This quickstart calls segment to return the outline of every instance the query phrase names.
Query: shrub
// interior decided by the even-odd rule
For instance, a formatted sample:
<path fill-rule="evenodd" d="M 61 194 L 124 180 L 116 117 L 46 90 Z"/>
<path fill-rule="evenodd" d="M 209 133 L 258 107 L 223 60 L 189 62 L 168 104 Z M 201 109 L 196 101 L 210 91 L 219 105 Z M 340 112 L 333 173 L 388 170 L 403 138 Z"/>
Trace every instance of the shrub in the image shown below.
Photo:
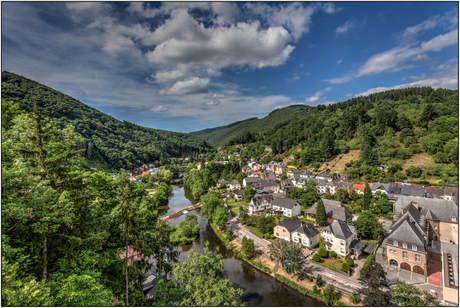
<path fill-rule="evenodd" d="M 347 272 L 351 271 L 350 270 L 350 266 L 346 263 L 342 263 L 342 271 Z"/>
<path fill-rule="evenodd" d="M 318 293 L 319 290 L 318 289 L 316 285 L 313 286 L 313 291 L 315 294 Z"/>
<path fill-rule="evenodd" d="M 363 278 L 364 269 L 372 263 L 374 256 L 373 254 L 372 254 L 368 256 L 366 260 L 361 269 L 360 274 L 360 278 Z"/>
<path fill-rule="evenodd" d="M 346 262 L 350 267 L 354 266 L 354 263 L 353 258 L 352 260 L 349 256 L 346 260 Z"/>
<path fill-rule="evenodd" d="M 226 235 L 227 239 L 231 240 L 232 238 L 233 240 L 233 232 L 231 228 L 227 228 L 229 229 L 226 229 Z"/>
<path fill-rule="evenodd" d="M 322 261 L 321 260 L 320 256 L 317 254 L 315 254 L 312 259 L 314 260 L 312 261 L 318 262 Z"/>
<path fill-rule="evenodd" d="M 312 282 L 313 280 L 313 278 L 309 276 L 308 278 L 309 282 Z"/>
<path fill-rule="evenodd" d="M 323 286 L 323 282 L 322 277 L 321 275 L 318 275 L 316 279 L 316 286 L 321 287 Z"/>
<path fill-rule="evenodd" d="M 349 296 L 350 301 L 355 304 L 358 304 L 361 300 L 358 294 L 356 293 L 350 293 Z"/>
<path fill-rule="evenodd" d="M 320 248 L 322 249 L 319 249 L 318 254 L 320 257 L 325 258 L 327 257 L 327 252 L 324 248 Z"/>
<path fill-rule="evenodd" d="M 336 258 L 337 257 L 337 253 L 335 251 L 331 251 L 330 254 L 331 257 Z"/>

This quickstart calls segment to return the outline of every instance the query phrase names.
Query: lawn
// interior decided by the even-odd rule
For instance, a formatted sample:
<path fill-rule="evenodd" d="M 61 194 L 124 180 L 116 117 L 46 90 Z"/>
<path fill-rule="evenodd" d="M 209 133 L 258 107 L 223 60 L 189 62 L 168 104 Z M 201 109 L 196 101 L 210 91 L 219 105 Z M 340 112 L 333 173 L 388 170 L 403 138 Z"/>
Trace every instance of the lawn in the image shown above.
<path fill-rule="evenodd" d="M 263 235 L 257 228 L 252 226 L 247 226 L 246 224 L 246 226 L 251 232 L 252 233 L 262 239 L 263 239 Z M 272 243 L 273 243 L 277 240 L 275 239 L 265 239 Z"/>
<path fill-rule="evenodd" d="M 247 205 L 245 201 L 239 201 L 237 202 L 228 202 L 227 205 L 229 208 L 239 208 L 239 206 L 247 207 Z"/>
<path fill-rule="evenodd" d="M 370 243 L 377 245 L 377 244 L 379 240 L 377 239 L 368 239 L 370 240 L 365 239 L 361 239 L 361 241 L 371 244 Z"/>
<path fill-rule="evenodd" d="M 302 218 L 301 220 L 303 224 L 310 223 L 314 224 L 317 223 L 313 220 L 308 219 L 306 218 Z"/>
<path fill-rule="evenodd" d="M 343 262 L 331 258 L 327 258 L 329 259 L 324 260 L 323 264 L 327 267 L 332 268 L 334 268 L 336 270 L 341 270 L 342 264 Z"/>

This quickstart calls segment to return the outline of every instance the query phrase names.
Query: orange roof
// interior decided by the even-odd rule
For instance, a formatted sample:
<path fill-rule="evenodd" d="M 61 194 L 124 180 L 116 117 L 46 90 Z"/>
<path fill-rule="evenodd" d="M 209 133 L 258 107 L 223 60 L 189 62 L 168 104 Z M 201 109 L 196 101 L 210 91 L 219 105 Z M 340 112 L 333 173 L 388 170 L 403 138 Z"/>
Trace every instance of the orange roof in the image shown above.
<path fill-rule="evenodd" d="M 352 188 L 357 189 L 361 191 L 364 191 L 365 187 L 365 185 L 358 184 L 354 184 L 352 187 Z"/>
<path fill-rule="evenodd" d="M 142 175 L 149 175 L 150 174 L 149 171 L 146 171 L 142 172 Z"/>

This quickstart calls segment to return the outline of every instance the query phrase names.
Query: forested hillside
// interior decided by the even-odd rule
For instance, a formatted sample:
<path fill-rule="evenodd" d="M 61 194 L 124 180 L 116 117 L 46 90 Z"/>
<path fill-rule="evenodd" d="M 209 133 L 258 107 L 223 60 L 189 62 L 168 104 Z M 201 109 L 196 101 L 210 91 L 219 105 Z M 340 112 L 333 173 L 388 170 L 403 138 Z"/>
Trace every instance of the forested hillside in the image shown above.
<path fill-rule="evenodd" d="M 36 101 L 41 111 L 45 112 L 50 118 L 54 118 L 58 127 L 63 129 L 69 122 L 74 126 L 76 131 L 85 138 L 79 146 L 86 149 L 89 157 L 93 153 L 97 152 L 109 163 L 113 166 L 127 169 L 139 165 L 138 159 L 142 163 L 147 163 L 157 160 L 163 161 L 170 156 L 191 155 L 213 151 L 212 147 L 203 140 L 189 134 L 148 128 L 124 121 L 122 122 L 91 107 L 71 97 L 36 82 L 13 73 L 2 71 L 2 99 L 13 102 L 18 104 L 20 109 L 30 111 Z"/>
<path fill-rule="evenodd" d="M 393 90 L 351 99 L 344 102 L 326 106 L 321 105 L 314 108 L 309 114 L 278 128 L 259 133 L 254 132 L 241 134 L 226 144 L 226 149 L 232 153 L 234 144 L 244 145 L 242 157 L 253 157 L 263 163 L 273 160 L 278 161 L 293 154 L 290 164 L 298 166 L 308 166 L 319 168 L 322 162 L 332 163 L 331 159 L 339 160 L 343 154 L 351 150 L 360 150 L 360 155 L 346 166 L 345 173 L 352 178 L 377 181 L 404 180 L 408 178 L 414 180 L 429 180 L 458 181 L 458 90 L 434 89 L 428 87 Z M 427 155 L 433 163 L 425 165 L 416 163 L 420 155 Z M 388 172 L 379 172 L 376 167 L 380 164 L 392 165 Z M 264 151 L 266 146 L 271 146 L 272 152 Z M 409 166 L 412 160 L 415 166 Z M 403 168 L 404 164 L 409 167 Z"/>
<path fill-rule="evenodd" d="M 215 128 L 207 129 L 189 133 L 195 136 L 198 136 L 206 141 L 213 146 L 216 147 L 220 146 L 226 143 L 234 137 L 249 131 L 255 133 L 270 130 L 276 127 L 281 127 L 291 121 L 307 115 L 313 107 L 301 105 L 294 105 L 281 109 L 277 109 L 273 111 L 268 115 L 262 119 L 252 118 L 245 120 L 232 123 L 228 125 Z"/>

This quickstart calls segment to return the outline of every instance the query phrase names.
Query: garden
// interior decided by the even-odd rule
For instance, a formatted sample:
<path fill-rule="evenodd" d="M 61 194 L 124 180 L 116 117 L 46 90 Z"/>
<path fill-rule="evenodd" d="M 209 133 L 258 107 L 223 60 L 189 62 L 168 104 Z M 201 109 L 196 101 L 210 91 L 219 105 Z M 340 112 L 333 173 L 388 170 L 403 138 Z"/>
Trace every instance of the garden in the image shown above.
<path fill-rule="evenodd" d="M 328 251 L 324 248 L 320 248 L 317 253 L 313 256 L 312 261 L 317 264 L 327 267 L 333 270 L 338 271 L 350 272 L 352 267 L 354 266 L 354 262 L 349 256 L 344 263 L 341 258 L 337 254 L 336 252 L 332 251 Z"/>

